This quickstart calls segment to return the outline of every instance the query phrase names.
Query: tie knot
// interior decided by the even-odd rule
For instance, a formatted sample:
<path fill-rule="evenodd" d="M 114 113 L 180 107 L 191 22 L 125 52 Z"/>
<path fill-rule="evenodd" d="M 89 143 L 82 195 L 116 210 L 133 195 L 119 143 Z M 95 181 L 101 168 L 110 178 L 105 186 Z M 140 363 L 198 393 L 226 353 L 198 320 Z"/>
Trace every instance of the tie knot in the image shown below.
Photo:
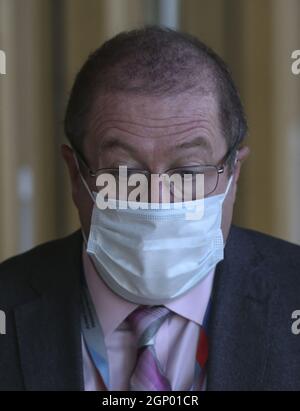
<path fill-rule="evenodd" d="M 171 313 L 171 312 L 167 307 L 163 306 L 157 306 L 141 305 L 130 314 L 127 318 L 132 328 L 135 333 L 138 340 L 138 346 L 147 345 L 155 335 L 162 324 L 165 320 Z"/>

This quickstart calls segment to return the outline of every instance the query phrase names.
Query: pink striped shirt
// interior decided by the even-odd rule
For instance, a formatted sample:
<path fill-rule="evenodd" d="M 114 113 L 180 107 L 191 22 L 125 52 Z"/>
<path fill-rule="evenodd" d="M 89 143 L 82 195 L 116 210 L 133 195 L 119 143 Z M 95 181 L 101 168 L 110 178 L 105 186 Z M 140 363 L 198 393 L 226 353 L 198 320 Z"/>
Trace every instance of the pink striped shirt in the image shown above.
<path fill-rule="evenodd" d="M 193 382 L 196 354 L 199 332 L 199 327 L 202 323 L 211 292 L 214 275 L 213 271 L 186 294 L 165 305 L 174 313 L 163 324 L 156 335 L 155 346 L 156 353 L 164 371 L 170 382 L 174 391 L 181 390 L 189 390 Z M 122 390 L 127 391 L 129 380 L 135 364 L 137 348 L 135 338 L 129 327 L 126 317 L 139 306 L 119 296 L 110 289 L 106 285 L 97 273 L 87 253 L 83 250 L 83 267 L 87 283 L 98 318 L 103 330 L 107 351 L 111 384 L 111 389 L 117 391 Z M 82 338 L 84 385 L 86 391 L 100 391 L 106 389 L 92 361 Z M 196 389 L 200 389 L 199 384 Z"/>

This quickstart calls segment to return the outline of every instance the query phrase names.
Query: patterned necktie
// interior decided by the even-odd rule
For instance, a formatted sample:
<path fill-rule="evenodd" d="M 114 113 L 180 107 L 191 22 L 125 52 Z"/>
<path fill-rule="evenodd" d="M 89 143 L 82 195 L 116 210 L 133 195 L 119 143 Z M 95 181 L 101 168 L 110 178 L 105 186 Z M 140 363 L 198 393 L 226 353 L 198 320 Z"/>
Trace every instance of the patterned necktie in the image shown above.
<path fill-rule="evenodd" d="M 129 391 L 171 391 L 172 389 L 170 383 L 164 374 L 160 364 L 157 358 L 154 346 L 155 337 L 160 327 L 166 319 L 172 312 L 164 306 L 147 306 L 143 305 L 140 306 L 128 316 L 128 320 L 136 335 L 138 348 L 136 365 L 130 379 L 129 386 Z"/>

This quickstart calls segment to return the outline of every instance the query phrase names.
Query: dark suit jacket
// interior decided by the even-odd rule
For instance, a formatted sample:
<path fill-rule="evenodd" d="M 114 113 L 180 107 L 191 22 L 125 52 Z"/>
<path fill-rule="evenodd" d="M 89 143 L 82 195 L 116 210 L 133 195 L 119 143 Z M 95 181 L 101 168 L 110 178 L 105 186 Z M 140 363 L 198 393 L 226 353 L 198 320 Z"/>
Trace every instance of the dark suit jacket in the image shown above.
<path fill-rule="evenodd" d="M 253 231 L 232 227 L 225 249 L 225 259 L 217 265 L 213 294 L 213 302 L 209 325 L 209 352 L 207 390 L 300 390 L 300 335 L 294 335 L 291 330 L 292 320 L 291 315 L 294 310 L 300 309 L 300 247 Z M 80 283 L 82 239 L 80 230 L 68 237 L 39 246 L 28 252 L 10 259 L 0 265 L 0 308 L 6 312 L 7 320 L 6 335 L 0 335 L 0 390 L 83 390 L 83 375 L 80 321 Z"/>

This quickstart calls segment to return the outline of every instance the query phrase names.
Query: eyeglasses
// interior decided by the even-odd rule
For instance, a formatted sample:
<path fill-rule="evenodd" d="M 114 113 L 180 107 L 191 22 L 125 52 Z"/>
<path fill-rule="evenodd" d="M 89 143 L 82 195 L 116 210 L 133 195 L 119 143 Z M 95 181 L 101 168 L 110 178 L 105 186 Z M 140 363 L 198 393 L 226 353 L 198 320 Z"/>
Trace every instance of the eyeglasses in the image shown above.
<path fill-rule="evenodd" d="M 224 173 L 226 165 L 231 156 L 237 148 L 237 144 L 235 142 L 229 149 L 221 160 L 217 165 L 208 164 L 204 165 L 190 166 L 189 165 L 176 168 L 168 169 L 158 175 L 164 175 L 169 178 L 170 188 L 171 193 L 176 196 L 178 195 L 182 196 L 182 184 L 176 184 L 176 177 L 178 182 L 180 178 L 185 184 L 190 186 L 192 192 L 189 199 L 195 199 L 195 188 L 198 181 L 202 178 L 204 183 L 203 192 L 205 198 L 215 191 L 218 185 L 220 174 Z M 150 171 L 136 168 L 126 168 L 126 174 L 120 173 L 120 168 L 99 168 L 94 171 L 90 169 L 82 154 L 72 144 L 72 147 L 78 159 L 88 172 L 90 177 L 97 178 L 105 173 L 113 176 L 118 186 L 125 184 L 128 186 L 128 181 L 137 174 L 145 176 L 148 182 L 150 182 L 153 175 Z"/>

